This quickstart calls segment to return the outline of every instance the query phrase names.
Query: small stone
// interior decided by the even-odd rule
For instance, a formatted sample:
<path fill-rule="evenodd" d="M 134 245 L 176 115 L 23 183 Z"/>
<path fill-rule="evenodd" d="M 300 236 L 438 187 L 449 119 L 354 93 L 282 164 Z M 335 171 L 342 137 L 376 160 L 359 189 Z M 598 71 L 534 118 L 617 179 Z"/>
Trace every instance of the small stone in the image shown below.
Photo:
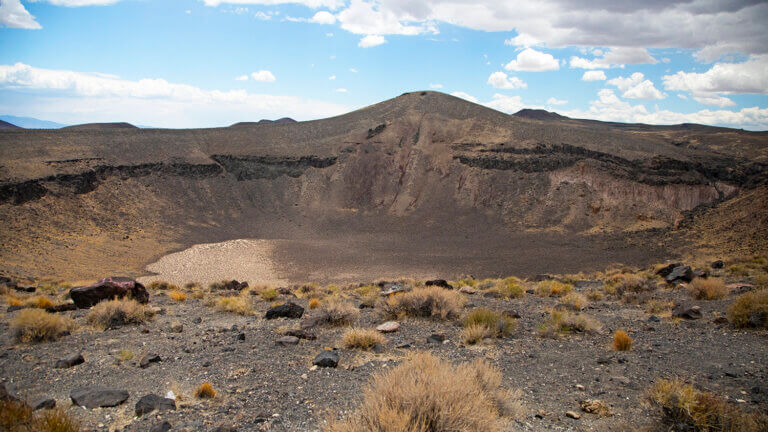
<path fill-rule="evenodd" d="M 578 384 L 575 386 L 577 390 L 584 391 L 585 389 L 584 385 Z"/>
<path fill-rule="evenodd" d="M 292 302 L 288 302 L 288 303 L 270 308 L 266 313 L 265 316 L 266 319 L 273 319 L 283 317 L 296 319 L 301 318 L 304 312 L 304 308 Z"/>
<path fill-rule="evenodd" d="M 153 426 L 150 430 L 150 432 L 167 432 L 171 430 L 172 426 L 168 421 L 164 421 L 162 422 L 157 424 Z"/>
<path fill-rule="evenodd" d="M 67 368 L 75 366 L 84 363 L 84 359 L 81 353 L 75 353 L 77 354 L 72 354 L 57 361 L 55 365 L 56 368 Z"/>
<path fill-rule="evenodd" d="M 332 351 L 324 350 L 315 357 L 313 364 L 320 367 L 337 367 L 339 359 L 339 355 Z"/>
<path fill-rule="evenodd" d="M 200 317 L 196 317 L 191 321 L 195 324 L 201 324 L 202 322 L 202 318 Z"/>
<path fill-rule="evenodd" d="M 56 403 L 55 399 L 51 398 L 42 398 L 32 403 L 32 406 L 33 410 L 48 409 L 52 409 L 56 407 Z"/>
<path fill-rule="evenodd" d="M 70 394 L 70 398 L 75 405 L 85 407 L 91 409 L 102 407 L 111 407 L 119 405 L 125 402 L 129 398 L 129 393 L 123 390 L 97 387 L 89 387 L 85 388 L 80 388 L 73 390 Z"/>
<path fill-rule="evenodd" d="M 384 333 L 389 333 L 397 331 L 399 329 L 400 325 L 397 321 L 388 321 L 376 327 L 377 331 Z"/>
<path fill-rule="evenodd" d="M 654 315 L 650 315 L 648 318 L 648 321 L 651 322 L 660 322 L 661 320 L 658 316 Z"/>
<path fill-rule="evenodd" d="M 436 279 L 434 280 L 429 280 L 425 282 L 425 286 L 435 286 L 448 289 L 453 289 L 453 286 L 449 284 L 446 280 L 440 279 Z"/>
<path fill-rule="evenodd" d="M 459 290 L 459 292 L 471 295 L 476 294 L 477 291 L 473 288 L 470 286 L 462 286 Z"/>
<path fill-rule="evenodd" d="M 285 335 L 290 336 L 294 336 L 300 339 L 310 340 L 314 340 L 316 339 L 316 335 L 312 333 L 305 330 L 299 329 L 295 329 L 291 330 L 288 330 L 285 334 Z"/>
<path fill-rule="evenodd" d="M 276 340 L 276 345 L 283 346 L 288 346 L 297 345 L 299 342 L 299 338 L 294 336 L 284 336 Z"/>
<path fill-rule="evenodd" d="M 149 367 L 151 363 L 161 362 L 162 360 L 160 356 L 156 354 L 146 354 L 146 355 L 142 357 L 139 364 L 142 369 Z"/>
<path fill-rule="evenodd" d="M 135 412 L 136 416 L 141 416 L 156 410 L 159 411 L 176 410 L 176 407 L 174 399 L 169 399 L 152 394 L 148 394 L 139 399 L 135 406 Z"/>
<path fill-rule="evenodd" d="M 427 339 L 427 343 L 433 343 L 442 344 L 445 340 L 445 335 L 443 334 L 431 334 Z"/>
<path fill-rule="evenodd" d="M 684 304 L 680 304 L 675 306 L 672 312 L 673 317 L 686 319 L 689 320 L 693 320 L 700 319 L 702 316 L 699 306 L 689 306 Z"/>
<path fill-rule="evenodd" d="M 175 321 L 170 324 L 169 331 L 172 333 L 182 333 L 183 331 L 183 326 L 180 322 L 176 321 Z"/>
<path fill-rule="evenodd" d="M 573 411 L 567 411 L 566 414 L 567 417 L 578 420 L 581 416 L 577 413 Z"/>
<path fill-rule="evenodd" d="M 235 338 L 238 341 L 245 341 L 246 337 L 245 333 L 241 332 L 242 333 L 237 334 Z"/>
<path fill-rule="evenodd" d="M 721 325 L 725 325 L 729 323 L 728 319 L 726 317 L 722 316 L 715 318 L 713 321 L 714 324 Z"/>

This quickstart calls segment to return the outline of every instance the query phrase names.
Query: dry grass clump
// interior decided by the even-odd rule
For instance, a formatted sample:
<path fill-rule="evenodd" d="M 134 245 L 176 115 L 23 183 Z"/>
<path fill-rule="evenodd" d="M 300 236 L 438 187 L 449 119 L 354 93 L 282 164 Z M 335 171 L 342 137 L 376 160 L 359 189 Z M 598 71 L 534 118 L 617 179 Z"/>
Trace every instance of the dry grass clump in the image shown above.
<path fill-rule="evenodd" d="M 52 314 L 40 309 L 33 308 L 21 310 L 11 319 L 10 324 L 11 333 L 16 341 L 23 342 L 37 342 L 57 340 L 61 336 L 65 334 L 76 327 L 74 321 L 68 317 Z"/>
<path fill-rule="evenodd" d="M 502 431 L 508 418 L 523 415 L 519 391 L 504 390 L 501 386 L 501 372 L 483 360 L 453 366 L 428 353 L 418 353 L 410 356 L 398 366 L 389 371 L 375 376 L 365 391 L 362 406 L 348 418 L 340 421 L 332 421 L 324 428 L 324 432 L 422 432 L 439 431 L 498 432 Z"/>
<path fill-rule="evenodd" d="M 4 300 L 8 306 L 24 306 L 24 301 L 18 297 L 13 293 L 9 293 L 4 296 Z"/>
<path fill-rule="evenodd" d="M 255 313 L 250 297 L 245 295 L 239 295 L 235 296 L 228 296 L 216 298 L 211 300 L 211 304 L 218 310 L 247 316 Z"/>
<path fill-rule="evenodd" d="M 670 313 L 674 305 L 673 301 L 651 300 L 646 303 L 645 311 L 650 314 L 665 314 Z"/>
<path fill-rule="evenodd" d="M 170 298 L 174 300 L 174 301 L 181 302 L 185 301 L 187 299 L 187 295 L 183 292 L 179 290 L 172 290 L 167 293 L 167 294 Z"/>
<path fill-rule="evenodd" d="M 276 299 L 279 295 L 278 291 L 274 288 L 272 287 L 269 287 L 262 289 L 259 291 L 259 295 L 262 299 L 266 301 L 270 301 L 270 302 Z"/>
<path fill-rule="evenodd" d="M 179 290 L 178 286 L 165 281 L 152 281 L 148 286 L 149 289 L 156 290 Z"/>
<path fill-rule="evenodd" d="M 562 296 L 572 291 L 573 287 L 572 285 L 564 283 L 554 280 L 546 280 L 538 283 L 535 288 L 535 295 L 542 297 Z"/>
<path fill-rule="evenodd" d="M 493 290 L 497 293 L 502 297 L 511 299 L 514 298 L 520 298 L 525 294 L 525 290 L 523 286 L 521 281 L 515 277 L 508 277 L 499 281 L 493 286 Z"/>
<path fill-rule="evenodd" d="M 123 325 L 132 324 L 138 324 L 146 321 L 152 318 L 153 314 L 149 308 L 132 299 L 115 299 L 107 301 L 102 301 L 92 307 L 86 318 L 88 323 L 98 328 L 104 329 L 115 328 Z"/>
<path fill-rule="evenodd" d="M 184 284 L 184 289 L 189 290 L 197 290 L 202 289 L 202 285 L 198 282 L 186 282 L 188 283 Z"/>
<path fill-rule="evenodd" d="M 216 392 L 213 388 L 212 384 L 209 382 L 203 382 L 195 391 L 194 396 L 201 399 L 211 399 L 216 396 Z"/>
<path fill-rule="evenodd" d="M 512 317 L 506 316 L 485 308 L 475 308 L 467 315 L 463 321 L 464 329 L 462 333 L 462 340 L 468 344 L 474 344 L 486 338 L 495 337 L 503 337 L 507 336 L 516 329 L 517 323 Z"/>
<path fill-rule="evenodd" d="M 739 296 L 731 305 L 728 311 L 728 318 L 732 325 L 738 328 L 752 327 L 757 328 L 768 328 L 768 288 L 756 291 L 748 292 Z"/>
<path fill-rule="evenodd" d="M 727 296 L 728 291 L 723 280 L 719 278 L 709 278 L 705 279 L 701 278 L 695 278 L 688 286 L 688 291 L 692 297 L 698 300 L 712 300 L 721 299 Z"/>
<path fill-rule="evenodd" d="M 49 308 L 54 306 L 54 301 L 50 299 L 50 298 L 46 296 L 38 295 L 24 300 L 24 305 L 28 307 L 43 309 Z"/>
<path fill-rule="evenodd" d="M 309 300 L 308 305 L 309 309 L 314 309 L 318 308 L 321 304 L 321 302 L 320 300 L 316 298 L 313 298 Z"/>
<path fill-rule="evenodd" d="M 396 318 L 404 316 L 439 319 L 451 319 L 456 318 L 460 315 L 465 299 L 460 293 L 434 286 L 417 288 L 412 291 L 396 295 L 387 299 L 382 306 L 382 311 L 385 316 L 392 318 Z"/>
<path fill-rule="evenodd" d="M 648 398 L 651 403 L 661 409 L 662 417 L 661 421 L 663 425 L 671 427 L 675 430 L 741 432 L 755 432 L 768 430 L 768 416 L 755 412 L 748 412 L 733 404 L 723 400 L 713 393 L 698 390 L 680 379 L 660 379 L 649 389 Z"/>
<path fill-rule="evenodd" d="M 551 310 L 549 319 L 538 326 L 538 331 L 541 337 L 555 337 L 559 335 L 565 335 L 573 333 L 597 333 L 601 331 L 602 327 L 599 321 L 590 316 L 580 313 L 574 313 L 565 311 Z"/>
<path fill-rule="evenodd" d="M 625 274 L 614 284 L 615 294 L 628 304 L 645 304 L 650 298 L 653 292 L 657 290 L 657 286 L 655 281 L 646 275 L 638 274 Z"/>
<path fill-rule="evenodd" d="M 318 318 L 318 323 L 331 324 L 329 325 L 339 326 L 350 325 L 357 321 L 360 313 L 358 308 L 357 308 L 350 302 L 344 301 L 337 297 L 333 297 L 328 299 L 322 303 L 318 309 L 319 313 Z"/>
<path fill-rule="evenodd" d="M 597 301 L 602 300 L 603 296 L 603 294 L 600 290 L 596 289 L 590 289 L 586 294 L 587 299 L 591 301 Z"/>
<path fill-rule="evenodd" d="M 11 400 L 0 401 L 0 430 L 8 432 L 77 432 L 81 430 L 79 423 L 65 412 L 60 409 L 42 410 L 33 412 L 30 406 L 22 402 Z"/>
<path fill-rule="evenodd" d="M 617 330 L 614 335 L 612 346 L 617 351 L 627 351 L 631 349 L 633 343 L 633 339 L 623 330 Z"/>
<path fill-rule="evenodd" d="M 727 271 L 731 274 L 735 276 L 749 276 L 749 271 L 747 267 L 743 265 L 739 264 L 735 264 L 727 267 Z"/>
<path fill-rule="evenodd" d="M 377 345 L 382 345 L 386 343 L 386 338 L 374 329 L 352 328 L 346 331 L 342 337 L 342 341 L 345 348 L 355 348 L 365 350 L 371 349 Z"/>
<path fill-rule="evenodd" d="M 564 305 L 573 310 L 577 311 L 581 311 L 589 302 L 586 296 L 582 294 L 575 292 L 571 292 L 560 298 L 560 302 Z"/>

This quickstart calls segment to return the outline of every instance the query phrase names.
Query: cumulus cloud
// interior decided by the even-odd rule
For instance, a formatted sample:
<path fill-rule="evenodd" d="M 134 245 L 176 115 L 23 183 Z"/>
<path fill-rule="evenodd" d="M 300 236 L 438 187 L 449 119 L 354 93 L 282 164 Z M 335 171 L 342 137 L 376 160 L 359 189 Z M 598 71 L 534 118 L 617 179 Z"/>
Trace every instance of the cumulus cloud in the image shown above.
<path fill-rule="evenodd" d="M 507 76 L 504 72 L 494 72 L 488 77 L 487 83 L 491 85 L 495 88 L 502 89 L 511 89 L 526 88 L 527 84 L 518 78 L 513 76 L 511 77 Z"/>
<path fill-rule="evenodd" d="M 606 80 L 607 78 L 605 74 L 602 70 L 598 70 L 594 71 L 590 70 L 592 71 L 585 71 L 583 75 L 582 76 L 582 80 L 585 81 L 597 81 Z"/>
<path fill-rule="evenodd" d="M 221 4 L 237 4 L 242 5 L 246 4 L 257 5 L 268 5 L 291 4 L 300 4 L 313 9 L 324 7 L 334 10 L 339 8 L 345 4 L 345 0 L 203 0 L 204 5 L 215 7 Z"/>
<path fill-rule="evenodd" d="M 352 0 L 347 8 L 341 11 L 337 16 L 342 28 L 354 34 L 373 35 L 388 35 L 392 34 L 405 35 L 416 35 L 428 32 L 437 33 L 436 27 L 430 22 L 425 22 L 413 24 L 409 22 L 408 18 L 404 17 L 387 7 L 387 3 L 380 4 L 361 0 Z"/>
<path fill-rule="evenodd" d="M 611 48 L 603 54 L 590 60 L 575 56 L 570 58 L 570 67 L 574 68 L 593 69 L 623 67 L 628 64 L 654 64 L 659 62 L 651 56 L 645 48 L 632 48 L 620 47 L 618 48 Z M 597 50 L 592 53 L 599 52 Z"/>
<path fill-rule="evenodd" d="M 26 10 L 19 0 L 2 0 L 0 3 L 0 27 L 18 28 L 27 29 L 38 29 L 42 28 L 32 15 Z"/>
<path fill-rule="evenodd" d="M 336 75 L 332 75 L 327 78 L 330 80 L 335 80 L 337 78 Z"/>
<path fill-rule="evenodd" d="M 491 101 L 481 103 L 490 108 L 510 114 L 525 108 L 520 95 L 510 96 L 499 94 L 494 94 Z"/>
<path fill-rule="evenodd" d="M 336 17 L 328 11 L 319 11 L 308 21 L 320 24 L 334 24 L 336 21 Z"/>
<path fill-rule="evenodd" d="M 664 87 L 669 90 L 689 92 L 692 98 L 701 104 L 721 107 L 734 106 L 735 102 L 722 94 L 768 94 L 768 55 L 752 56 L 747 61 L 739 63 L 716 63 L 708 71 L 701 73 L 680 71 L 672 75 L 663 76 Z"/>
<path fill-rule="evenodd" d="M 71 7 L 92 6 L 99 6 L 108 5 L 116 3 L 121 0 L 45 0 L 49 3 L 59 6 Z"/>
<path fill-rule="evenodd" d="M 442 89 L 443 87 L 443 85 L 438 83 L 430 83 L 429 86 L 432 89 Z"/>
<path fill-rule="evenodd" d="M 559 100 L 553 97 L 550 97 L 546 102 L 546 104 L 551 105 L 564 105 L 568 103 L 568 101 L 566 100 Z"/>
<path fill-rule="evenodd" d="M 349 111 L 347 107 L 326 102 L 288 96 L 249 93 L 244 90 L 219 91 L 202 89 L 191 85 L 171 83 L 163 79 L 144 79 L 136 81 L 123 80 L 108 74 L 92 74 L 73 71 L 36 68 L 22 63 L 11 65 L 0 65 L 0 88 L 7 91 L 24 92 L 24 104 L 0 101 L 0 112 L 47 118 L 64 123 L 76 123 L 100 121 L 129 121 L 133 123 L 169 127 L 199 127 L 227 125 L 239 121 L 288 116 L 298 119 L 311 119 L 340 114 Z"/>
<path fill-rule="evenodd" d="M 666 97 L 666 95 L 657 89 L 655 87 L 652 81 L 645 79 L 644 74 L 637 72 L 626 78 L 621 76 L 607 81 L 608 84 L 616 86 L 623 92 L 622 97 L 633 99 L 662 99 Z"/>
<path fill-rule="evenodd" d="M 464 92 L 458 91 L 451 93 L 451 95 L 460 98 L 467 100 L 474 103 L 478 103 L 478 99 Z"/>
<path fill-rule="evenodd" d="M 516 59 L 509 62 L 505 67 L 506 70 L 523 71 L 544 71 L 559 70 L 559 62 L 550 54 L 537 51 L 531 48 L 527 48 L 519 53 Z"/>
<path fill-rule="evenodd" d="M 249 79 L 248 75 L 243 75 L 235 78 L 235 80 L 240 81 L 247 81 Z"/>
<path fill-rule="evenodd" d="M 252 73 L 251 76 L 252 79 L 259 82 L 273 82 L 277 79 L 275 77 L 270 71 L 266 70 L 259 70 L 259 71 Z"/>
<path fill-rule="evenodd" d="M 345 93 L 348 91 L 346 88 L 338 88 L 337 87 L 336 92 Z"/>
<path fill-rule="evenodd" d="M 383 36 L 377 35 L 368 35 L 359 40 L 358 46 L 364 48 L 374 47 L 383 44 L 387 42 Z"/>

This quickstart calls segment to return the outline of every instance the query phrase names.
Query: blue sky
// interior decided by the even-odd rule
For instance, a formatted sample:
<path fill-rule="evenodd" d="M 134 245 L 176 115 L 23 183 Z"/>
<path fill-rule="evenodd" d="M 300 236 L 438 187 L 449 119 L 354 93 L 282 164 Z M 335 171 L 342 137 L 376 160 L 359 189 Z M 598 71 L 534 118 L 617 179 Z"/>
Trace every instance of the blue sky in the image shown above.
<path fill-rule="evenodd" d="M 206 127 L 285 116 L 306 120 L 336 115 L 415 90 L 433 89 L 457 95 L 508 113 L 527 107 L 550 109 L 565 115 L 603 120 L 663 124 L 693 122 L 762 130 L 768 129 L 768 3 L 706 0 L 629 2 L 544 0 L 537 2 L 514 2 L 455 0 L 158 0 L 0 0 L 0 114 L 35 117 L 67 124 L 101 121 L 123 121 L 159 127 Z"/>

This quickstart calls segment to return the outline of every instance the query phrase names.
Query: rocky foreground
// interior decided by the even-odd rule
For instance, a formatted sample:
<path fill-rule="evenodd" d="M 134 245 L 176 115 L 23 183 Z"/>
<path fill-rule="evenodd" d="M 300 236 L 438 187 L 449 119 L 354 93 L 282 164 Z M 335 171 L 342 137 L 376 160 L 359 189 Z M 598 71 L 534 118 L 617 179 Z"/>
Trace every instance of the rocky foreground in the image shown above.
<path fill-rule="evenodd" d="M 455 366 L 483 358 L 501 373 L 501 386 L 512 393 L 519 408 L 500 419 L 500 430 L 654 430 L 670 420 L 658 399 L 650 401 L 649 391 L 659 380 L 681 378 L 740 413 L 768 413 L 768 304 L 762 304 L 768 279 L 766 258 L 752 257 L 691 268 L 680 263 L 643 270 L 624 268 L 589 275 L 541 276 L 534 279 L 427 281 L 403 280 L 347 287 L 307 285 L 276 288 L 233 281 L 204 287 L 192 283 L 183 288 L 156 282 L 147 288 L 129 279 L 113 278 L 92 286 L 70 289 L 63 283 L 22 283 L 3 279 L 7 311 L 0 316 L 0 328 L 5 335 L 0 361 L 6 393 L 0 399 L 17 398 L 42 412 L 55 407 L 87 431 L 305 431 L 328 430 L 330 420 L 354 417 L 363 400 L 363 391 L 372 378 L 392 370 L 418 352 L 427 352 Z M 61 317 L 52 331 L 27 332 L 32 315 Z M 124 301 L 105 301 L 111 297 L 126 297 Z M 616 331 L 626 331 L 626 341 Z M 767 424 L 756 422 L 756 431 Z"/>

